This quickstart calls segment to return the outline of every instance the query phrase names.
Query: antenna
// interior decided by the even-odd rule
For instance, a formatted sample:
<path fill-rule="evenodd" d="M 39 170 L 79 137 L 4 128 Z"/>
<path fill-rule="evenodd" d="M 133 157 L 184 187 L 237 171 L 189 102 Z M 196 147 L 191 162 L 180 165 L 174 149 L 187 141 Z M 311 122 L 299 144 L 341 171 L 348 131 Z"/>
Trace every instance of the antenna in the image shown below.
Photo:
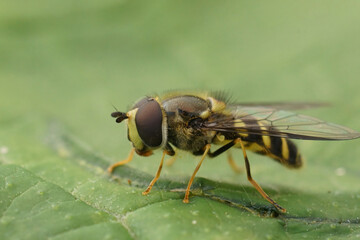
<path fill-rule="evenodd" d="M 128 118 L 127 114 L 123 112 L 118 111 L 116 112 L 111 113 L 111 117 L 116 118 L 116 122 L 119 123 Z"/>

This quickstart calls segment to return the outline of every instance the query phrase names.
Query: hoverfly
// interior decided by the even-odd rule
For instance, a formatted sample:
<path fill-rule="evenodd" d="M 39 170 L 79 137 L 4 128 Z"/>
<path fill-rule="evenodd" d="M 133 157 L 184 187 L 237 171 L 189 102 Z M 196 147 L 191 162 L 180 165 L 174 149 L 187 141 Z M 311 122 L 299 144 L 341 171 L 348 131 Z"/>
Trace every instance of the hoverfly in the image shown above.
<path fill-rule="evenodd" d="M 282 106 L 286 109 L 295 109 L 306 107 L 306 104 L 233 104 L 226 101 L 220 94 L 202 93 L 192 93 L 188 94 L 173 92 L 160 96 L 141 98 L 127 113 L 117 111 L 110 114 L 119 123 L 126 119 L 128 130 L 128 138 L 133 146 L 127 159 L 114 164 L 107 169 L 111 173 L 116 167 L 131 161 L 135 152 L 142 156 L 150 156 L 155 149 L 161 149 L 163 153 L 156 175 L 142 195 L 148 194 L 159 177 L 164 161 L 165 155 L 175 156 L 178 149 L 187 151 L 195 155 L 202 155 L 188 183 L 183 201 L 188 204 L 190 189 L 194 178 L 206 156 L 211 158 L 217 156 L 233 147 L 242 149 L 248 180 L 264 198 L 280 211 L 286 212 L 286 210 L 269 197 L 260 186 L 252 177 L 246 150 L 268 156 L 288 168 L 298 168 L 302 166 L 302 158 L 296 146 L 290 139 L 319 140 L 342 140 L 360 138 L 360 133 L 348 128 L 319 120 L 315 118 L 278 109 Z M 220 146 L 214 151 L 209 150 L 213 144 Z M 229 162 L 232 162 L 231 156 L 228 155 Z"/>

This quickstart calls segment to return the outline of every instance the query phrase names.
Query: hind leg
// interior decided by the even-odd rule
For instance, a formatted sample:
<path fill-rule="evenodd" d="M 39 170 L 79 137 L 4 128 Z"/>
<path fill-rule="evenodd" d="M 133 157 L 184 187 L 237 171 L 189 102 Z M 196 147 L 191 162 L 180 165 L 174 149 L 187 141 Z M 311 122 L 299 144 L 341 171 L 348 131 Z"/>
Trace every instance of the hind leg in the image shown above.
<path fill-rule="evenodd" d="M 249 161 L 246 152 L 245 147 L 241 139 L 239 138 L 235 140 L 236 143 L 240 143 L 243 153 L 244 157 L 247 175 L 248 180 L 263 197 L 264 198 L 280 211 L 285 213 L 286 211 L 287 210 L 283 208 L 267 195 L 265 192 L 256 181 L 252 178 L 251 173 Z"/>

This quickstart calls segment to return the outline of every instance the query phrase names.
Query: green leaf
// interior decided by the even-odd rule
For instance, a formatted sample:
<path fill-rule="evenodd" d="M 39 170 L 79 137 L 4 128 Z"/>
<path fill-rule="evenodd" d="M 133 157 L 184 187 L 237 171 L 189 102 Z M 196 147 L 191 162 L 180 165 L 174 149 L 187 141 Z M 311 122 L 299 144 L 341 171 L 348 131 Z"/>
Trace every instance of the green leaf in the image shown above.
<path fill-rule="evenodd" d="M 0 165 L 1 180 L 1 222 L 0 229 L 2 239 L 43 239 L 47 238 L 54 239 L 76 239 L 86 237 L 90 237 L 93 239 L 106 238 L 110 239 L 120 235 L 126 239 L 132 239 L 125 227 L 121 226 L 116 222 L 116 218 L 110 214 L 95 208 L 78 199 L 71 194 L 55 184 L 48 182 L 34 175 L 20 167 L 12 165 Z"/>
<path fill-rule="evenodd" d="M 360 130 L 358 120 L 360 116 L 359 45 L 360 3 L 354 0 L 339 3 L 335 1 L 308 1 L 294 2 L 276 1 L 257 3 L 242 1 L 210 2 L 130 1 L 71 1 L 51 2 L 36 0 L 30 4 L 23 1 L 0 2 L 0 232 L 0 239 L 277 239 L 351 239 L 360 237 L 360 155 L 359 140 L 334 142 L 296 141 L 306 161 L 304 169 L 291 171 L 263 156 L 249 153 L 253 177 L 273 199 L 289 211 L 285 214 L 280 213 L 270 204 L 247 182 L 246 173 L 235 174 L 226 162 L 226 156 L 205 160 L 193 184 L 189 205 L 182 202 L 187 183 L 199 159 L 189 154 L 182 154 L 171 167 L 164 166 L 161 177 L 147 196 L 141 194 L 155 175 L 161 156 L 158 152 L 147 158 L 135 156 L 133 162 L 117 168 L 111 176 L 106 170 L 109 165 L 126 157 L 130 148 L 126 135 L 126 128 L 115 123 L 110 116 L 114 106 L 123 112 L 135 100 L 143 96 L 172 89 L 201 89 L 229 91 L 238 102 L 297 102 L 331 102 L 332 107 L 307 111 L 304 113 Z M 243 165 L 241 151 L 235 149 L 232 153 L 239 167 Z"/>

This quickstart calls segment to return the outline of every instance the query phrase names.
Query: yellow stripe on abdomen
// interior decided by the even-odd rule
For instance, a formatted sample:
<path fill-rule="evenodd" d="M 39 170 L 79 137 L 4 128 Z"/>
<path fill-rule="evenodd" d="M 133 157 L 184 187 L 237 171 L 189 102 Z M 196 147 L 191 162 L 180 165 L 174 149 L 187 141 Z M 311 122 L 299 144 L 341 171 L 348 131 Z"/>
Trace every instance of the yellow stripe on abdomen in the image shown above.
<path fill-rule="evenodd" d="M 281 138 L 282 144 L 282 157 L 286 160 L 290 159 L 289 158 L 289 150 L 287 142 L 287 139 L 283 138 Z"/>
<path fill-rule="evenodd" d="M 264 144 L 267 149 L 270 149 L 271 147 L 271 140 L 269 136 L 262 136 L 262 139 Z"/>

